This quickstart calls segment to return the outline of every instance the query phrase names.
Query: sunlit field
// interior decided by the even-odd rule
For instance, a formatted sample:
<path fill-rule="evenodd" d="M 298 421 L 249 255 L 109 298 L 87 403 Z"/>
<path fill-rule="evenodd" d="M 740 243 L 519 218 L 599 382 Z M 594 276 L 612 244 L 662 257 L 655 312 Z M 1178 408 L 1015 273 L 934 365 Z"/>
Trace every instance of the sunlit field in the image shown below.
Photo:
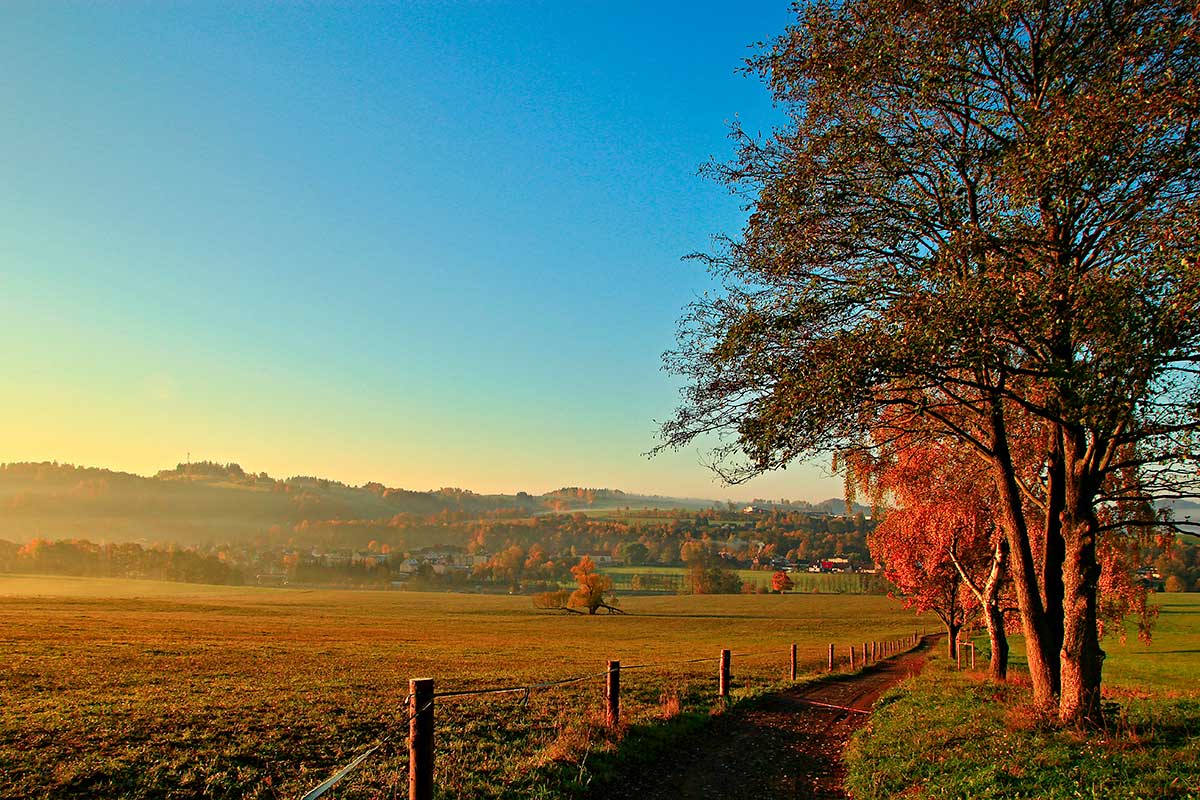
<path fill-rule="evenodd" d="M 922 623 L 887 597 L 811 595 L 625 597 L 623 616 L 561 614 L 534 610 L 529 597 L 211 587 L 147 582 L 0 576 L 0 639 L 6 657 L 0 663 L 0 780 L 6 797 L 294 797 L 304 793 L 378 738 L 395 735 L 396 745 L 371 758 L 335 795 L 342 798 L 406 796 L 404 704 L 410 677 L 434 677 L 439 691 L 534 683 L 601 672 L 608 658 L 654 667 L 622 673 L 623 720 L 630 725 L 654 724 L 681 711 L 708 709 L 715 704 L 716 663 L 682 663 L 732 649 L 735 695 L 759 690 L 785 678 L 790 643 L 798 643 L 801 663 L 810 673 L 822 670 L 828 643 L 842 645 L 909 634 Z M 561 797 L 588 775 L 588 755 L 615 746 L 599 720 L 603 679 L 600 675 L 574 685 L 514 695 L 437 701 L 437 780 L 445 797 Z"/>
<path fill-rule="evenodd" d="M 1103 672 L 1105 693 L 1120 697 L 1139 694 L 1158 695 L 1188 695 L 1200 697 L 1200 603 L 1200 593 L 1163 593 L 1152 594 L 1151 604 L 1158 607 L 1159 613 L 1153 624 L 1149 643 L 1138 640 L 1136 625 L 1128 621 L 1124 626 L 1124 638 L 1119 629 L 1110 630 L 1100 643 L 1105 653 Z M 1010 641 L 1012 652 L 1010 661 L 1019 672 L 1026 669 L 1023 638 L 1014 635 Z M 981 658 L 986 654 L 987 636 L 979 635 L 974 638 Z"/>
<path fill-rule="evenodd" d="M 1114 635 L 1106 637 L 1101 644 L 1105 651 L 1104 674 L 1106 683 L 1115 690 L 1189 693 L 1200 698 L 1200 593 L 1157 593 L 1152 600 L 1160 609 L 1149 644 L 1139 642 L 1134 627 L 1128 625 L 1124 642 Z"/>
<path fill-rule="evenodd" d="M 1043 724 L 1029 705 L 1028 679 L 1017 672 L 1009 686 L 985 682 L 981 673 L 961 673 L 938 651 L 923 675 L 883 699 L 867 733 L 857 738 L 849 753 L 849 788 L 862 800 L 884 800 L 903 795 L 974 798 L 1038 797 L 1053 800 L 1072 798 L 1200 798 L 1200 656 L 1200 595 L 1161 593 L 1153 599 L 1161 610 L 1149 645 L 1138 640 L 1130 625 L 1124 642 L 1113 632 L 1103 640 L 1106 728 L 1089 736 Z M 1021 639 L 1015 639 L 1016 661 L 1023 665 Z"/>

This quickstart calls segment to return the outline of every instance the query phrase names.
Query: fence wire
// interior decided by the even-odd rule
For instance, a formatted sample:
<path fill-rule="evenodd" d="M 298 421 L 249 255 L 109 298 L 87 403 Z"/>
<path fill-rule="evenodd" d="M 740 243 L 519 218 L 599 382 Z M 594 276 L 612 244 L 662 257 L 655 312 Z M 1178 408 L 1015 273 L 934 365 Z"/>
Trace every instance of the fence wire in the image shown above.
<path fill-rule="evenodd" d="M 300 800 L 316 800 L 338 784 L 355 770 L 370 756 L 394 740 L 395 733 L 380 738 L 327 780 L 315 787 L 303 796 Z M 432 697 L 424 706 L 409 714 L 404 722 L 399 724 L 401 728 L 409 724 L 419 715 L 433 706 Z M 407 707 L 411 701 L 413 696 L 409 694 L 403 702 L 403 706 Z"/>
<path fill-rule="evenodd" d="M 419 715 L 430 708 L 436 699 L 505 694 L 523 694 L 522 703 L 527 702 L 534 691 L 573 684 L 619 672 L 723 661 L 723 656 L 622 665 L 601 671 L 580 676 L 529 684 L 479 689 L 466 689 L 435 692 L 425 705 L 408 716 L 401 726 L 408 725 Z M 390 734 L 379 739 L 332 776 L 305 794 L 300 800 L 316 800 L 347 777 L 371 756 L 393 740 L 395 734 Z M 731 653 L 730 658 L 749 658 L 780 654 L 777 650 Z M 403 702 L 404 707 L 409 704 L 413 697 L 410 693 Z M 835 706 L 827 706 L 841 710 L 856 711 Z M 811 702 L 812 705 L 828 705 L 819 703 Z"/>

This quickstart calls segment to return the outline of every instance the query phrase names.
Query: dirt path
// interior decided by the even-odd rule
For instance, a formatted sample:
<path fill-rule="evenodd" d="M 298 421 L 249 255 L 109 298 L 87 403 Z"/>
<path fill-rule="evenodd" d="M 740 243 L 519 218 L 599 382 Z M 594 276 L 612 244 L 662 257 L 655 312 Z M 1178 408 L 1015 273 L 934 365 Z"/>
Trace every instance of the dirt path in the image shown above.
<path fill-rule="evenodd" d="M 742 798 L 844 798 L 842 753 L 851 734 L 865 722 L 876 699 L 887 689 L 921 669 L 937 637 L 926 637 L 920 648 L 876 665 L 862 673 L 830 680 L 767 697 L 747 708 L 735 710 L 717 717 L 700 735 L 687 738 L 669 759 L 646 770 L 617 789 L 608 786 L 603 795 L 611 800 L 661 798 L 738 800 Z"/>

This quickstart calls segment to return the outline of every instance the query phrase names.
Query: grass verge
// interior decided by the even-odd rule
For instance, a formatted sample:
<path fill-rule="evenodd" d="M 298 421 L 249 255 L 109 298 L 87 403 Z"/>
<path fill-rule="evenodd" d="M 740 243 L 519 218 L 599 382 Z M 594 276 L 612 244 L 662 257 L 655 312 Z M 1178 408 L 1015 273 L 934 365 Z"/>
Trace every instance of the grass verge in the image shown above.
<path fill-rule="evenodd" d="M 944 658 L 934 657 L 922 674 L 882 696 L 868 725 L 855 736 L 847 752 L 847 789 L 856 800 L 881 800 L 885 798 L 1106 798 L 1200 798 L 1200 696 L 1166 690 L 1154 693 L 1117 690 L 1109 701 L 1109 730 L 1091 733 L 1055 729 L 1033 712 L 1028 688 L 1018 682 L 1000 685 L 987 682 L 981 675 L 957 672 Z"/>

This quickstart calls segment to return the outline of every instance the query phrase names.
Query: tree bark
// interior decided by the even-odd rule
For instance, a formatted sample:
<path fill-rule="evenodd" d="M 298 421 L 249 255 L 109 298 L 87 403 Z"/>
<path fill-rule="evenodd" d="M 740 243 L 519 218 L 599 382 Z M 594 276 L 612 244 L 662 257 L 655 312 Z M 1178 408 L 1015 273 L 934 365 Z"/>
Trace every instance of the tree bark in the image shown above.
<path fill-rule="evenodd" d="M 993 558 L 993 566 L 983 590 L 981 599 L 985 612 L 985 622 L 988 631 L 991 653 L 989 667 L 990 678 L 1001 682 L 1006 681 L 1009 650 L 1005 628 L 1003 611 L 1000 604 L 1000 589 L 1006 568 L 1009 545 L 1007 539 L 1002 538 L 997 542 Z"/>
<path fill-rule="evenodd" d="M 958 636 L 961 631 L 962 625 L 946 621 L 948 654 L 948 658 L 953 661 L 957 659 L 958 655 Z"/>
<path fill-rule="evenodd" d="M 1000 590 L 1006 571 L 1007 559 L 1009 546 L 1006 538 L 1002 536 L 995 542 L 991 568 L 982 588 L 973 581 L 952 551 L 950 556 L 960 575 L 976 597 L 984 611 L 984 618 L 988 633 L 991 648 L 990 675 L 996 681 L 1006 681 L 1009 650 L 1004 623 L 1004 615 L 1000 603 Z"/>
<path fill-rule="evenodd" d="M 1062 517 L 1065 501 L 1065 475 L 1062 426 L 1053 425 L 1050 432 L 1046 468 L 1046 505 L 1044 519 L 1044 543 L 1040 585 L 1048 632 L 1047 651 L 1059 655 L 1063 646 L 1064 624 L 1064 595 L 1063 572 L 1066 552 L 1062 528 Z M 1057 694 L 1061 689 L 1061 662 L 1057 657 L 1052 665 L 1052 679 L 1053 691 Z"/>
<path fill-rule="evenodd" d="M 989 668 L 989 674 L 992 679 L 999 682 L 1006 682 L 1009 653 L 1009 646 L 1004 628 L 1003 614 L 997 602 L 987 607 L 987 623 L 991 653 Z"/>
<path fill-rule="evenodd" d="M 1097 613 L 1098 584 L 1100 575 L 1096 544 L 1097 524 L 1093 510 L 1096 486 L 1090 473 L 1083 436 L 1077 435 L 1066 439 L 1066 481 L 1063 526 L 1066 556 L 1063 571 L 1064 597 L 1064 634 L 1061 654 L 1062 672 L 1059 717 L 1061 724 L 1102 727 L 1101 682 L 1104 653 L 1100 646 Z"/>
<path fill-rule="evenodd" d="M 1026 520 L 1008 442 L 1000 401 L 995 399 L 991 416 L 993 439 L 991 465 L 1000 501 L 1000 522 L 1010 546 L 1010 569 L 1020 612 L 1035 705 L 1047 709 L 1053 708 L 1058 700 L 1055 690 L 1058 654 L 1052 647 L 1052 637 L 1043 603 Z"/>

